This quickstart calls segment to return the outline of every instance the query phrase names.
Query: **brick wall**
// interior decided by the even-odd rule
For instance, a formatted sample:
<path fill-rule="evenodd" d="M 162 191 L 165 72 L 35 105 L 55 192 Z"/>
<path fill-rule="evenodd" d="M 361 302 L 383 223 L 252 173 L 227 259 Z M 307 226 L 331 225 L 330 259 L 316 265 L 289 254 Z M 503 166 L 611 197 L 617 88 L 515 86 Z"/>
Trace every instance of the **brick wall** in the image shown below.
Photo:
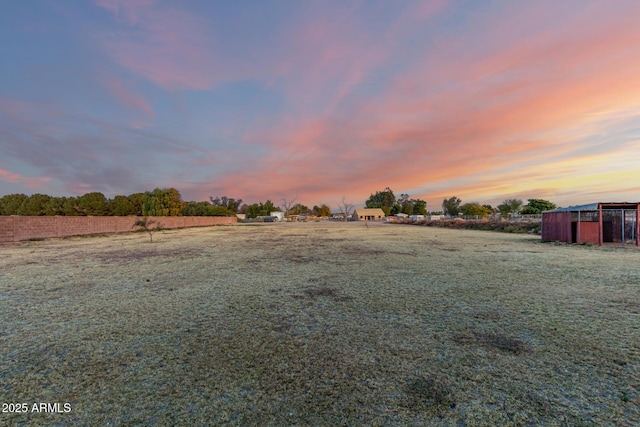
<path fill-rule="evenodd" d="M 49 218 L 56 220 L 58 233 L 56 237 L 91 234 L 91 223 L 92 217 L 70 216 L 58 216 Z M 35 220 L 36 217 L 20 217 L 27 219 L 27 221 Z M 18 239 L 22 241 L 26 239 Z M 40 236 L 32 236 L 35 237 L 42 237 Z"/>
<path fill-rule="evenodd" d="M 127 217 L 107 216 L 103 217 L 93 216 L 0 216 L 0 243 L 7 242 L 14 242 L 39 238 L 49 238 L 96 234 L 106 234 L 132 231 L 134 222 L 138 218 L 131 216 Z M 228 224 L 235 224 L 237 221 L 235 217 L 149 217 L 162 224 L 164 228 L 170 229 L 188 227 L 210 226 Z"/>
<path fill-rule="evenodd" d="M 14 221 L 12 216 L 0 216 L 0 242 L 14 242 L 14 230 L 13 225 Z"/>

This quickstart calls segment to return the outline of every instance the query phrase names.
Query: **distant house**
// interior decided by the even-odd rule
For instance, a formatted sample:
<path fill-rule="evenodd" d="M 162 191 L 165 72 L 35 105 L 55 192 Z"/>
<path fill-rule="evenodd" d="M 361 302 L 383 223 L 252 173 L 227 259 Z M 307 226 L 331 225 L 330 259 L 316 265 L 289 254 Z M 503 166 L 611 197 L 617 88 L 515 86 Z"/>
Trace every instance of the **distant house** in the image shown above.
<path fill-rule="evenodd" d="M 356 220 L 361 221 L 381 221 L 385 218 L 385 214 L 383 210 L 379 208 L 362 208 L 360 209 L 356 209 L 352 217 Z"/>
<path fill-rule="evenodd" d="M 406 219 L 410 216 L 407 214 L 403 213 L 399 213 L 397 214 L 396 215 L 397 219 Z"/>
<path fill-rule="evenodd" d="M 242 221 L 246 219 L 246 214 L 242 214 L 238 213 L 236 215 L 238 219 L 238 220 Z"/>
<path fill-rule="evenodd" d="M 409 218 L 411 220 L 424 220 L 425 218 L 425 216 L 423 215 L 410 215 Z"/>
<path fill-rule="evenodd" d="M 284 217 L 284 213 L 280 211 L 272 211 L 274 212 L 270 212 L 270 216 L 277 217 L 276 221 L 283 221 Z"/>

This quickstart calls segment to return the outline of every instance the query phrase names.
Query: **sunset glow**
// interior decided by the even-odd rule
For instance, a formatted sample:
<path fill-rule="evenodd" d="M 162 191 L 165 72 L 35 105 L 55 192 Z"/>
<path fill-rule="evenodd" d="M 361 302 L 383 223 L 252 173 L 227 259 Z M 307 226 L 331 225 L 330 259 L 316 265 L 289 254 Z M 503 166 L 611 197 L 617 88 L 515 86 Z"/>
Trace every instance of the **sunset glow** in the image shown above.
<path fill-rule="evenodd" d="M 640 1 L 573 1 L 501 2 L 421 1 L 318 1 L 238 2 L 139 0 L 108 0 L 56 2 L 36 1 L 5 3 L 0 23 L 0 195 L 18 193 L 66 196 L 98 191 L 110 197 L 166 187 L 177 187 L 185 200 L 209 200 L 209 196 L 224 195 L 254 202 L 296 197 L 303 204 L 336 206 L 344 197 L 360 207 L 370 194 L 387 187 L 428 201 L 427 210 L 438 210 L 445 196 L 495 205 L 507 198 L 544 198 L 562 206 L 599 201 L 639 201 L 640 193 Z"/>

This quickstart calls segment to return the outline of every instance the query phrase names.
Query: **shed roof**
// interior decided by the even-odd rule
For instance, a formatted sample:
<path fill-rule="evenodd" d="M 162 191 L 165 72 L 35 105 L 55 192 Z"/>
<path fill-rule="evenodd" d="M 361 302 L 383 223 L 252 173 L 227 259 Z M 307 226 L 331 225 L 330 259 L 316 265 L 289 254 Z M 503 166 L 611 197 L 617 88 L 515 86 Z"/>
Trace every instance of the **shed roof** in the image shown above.
<path fill-rule="evenodd" d="M 640 205 L 640 202 L 628 203 L 630 202 L 597 202 L 588 204 L 572 206 L 545 211 L 542 213 L 553 212 L 567 212 L 590 211 L 594 211 L 599 210 L 599 206 L 601 205 L 605 208 L 616 208 L 631 207 Z"/>
<path fill-rule="evenodd" d="M 543 211 L 543 213 L 550 212 L 565 212 L 569 211 L 570 212 L 579 211 L 594 210 L 598 210 L 598 202 L 594 202 L 596 203 L 593 203 L 582 205 L 571 206 L 562 208 L 558 208 L 553 210 Z"/>

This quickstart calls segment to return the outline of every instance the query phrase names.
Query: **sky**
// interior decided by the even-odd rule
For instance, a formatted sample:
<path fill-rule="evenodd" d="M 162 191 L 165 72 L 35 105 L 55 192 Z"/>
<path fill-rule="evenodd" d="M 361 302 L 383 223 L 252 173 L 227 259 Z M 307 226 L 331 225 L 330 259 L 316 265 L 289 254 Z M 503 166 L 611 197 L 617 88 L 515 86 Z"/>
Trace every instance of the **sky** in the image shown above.
<path fill-rule="evenodd" d="M 67 0 L 4 1 L 0 22 L 0 195 L 15 193 L 75 196 L 98 190 L 108 197 L 170 187 L 177 188 L 185 201 L 200 201 L 224 195 L 251 203 L 296 198 L 301 204 L 338 206 L 343 199 L 361 207 L 369 195 L 386 188 L 428 201 L 427 210 L 439 210 L 443 199 L 457 195 L 462 201 L 496 205 L 508 198 L 544 198 L 562 206 L 600 201 L 640 201 L 640 1 L 516 1 L 348 1 Z"/>

